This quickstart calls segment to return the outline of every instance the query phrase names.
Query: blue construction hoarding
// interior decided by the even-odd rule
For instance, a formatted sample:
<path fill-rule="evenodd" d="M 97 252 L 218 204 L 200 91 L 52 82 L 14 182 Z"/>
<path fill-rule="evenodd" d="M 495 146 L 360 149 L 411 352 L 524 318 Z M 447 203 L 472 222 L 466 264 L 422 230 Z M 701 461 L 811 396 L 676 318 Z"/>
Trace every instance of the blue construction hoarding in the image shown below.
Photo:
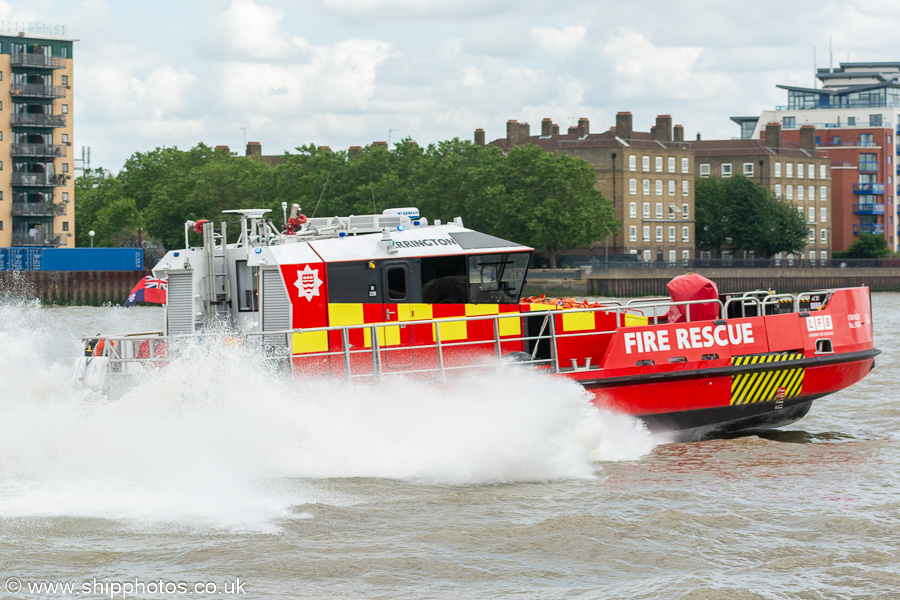
<path fill-rule="evenodd" d="M 74 248 L 70 249 L 52 248 L 27 248 L 13 247 L 11 248 L 0 248 L 0 271 L 140 271 L 144 269 L 143 250 L 132 248 Z"/>

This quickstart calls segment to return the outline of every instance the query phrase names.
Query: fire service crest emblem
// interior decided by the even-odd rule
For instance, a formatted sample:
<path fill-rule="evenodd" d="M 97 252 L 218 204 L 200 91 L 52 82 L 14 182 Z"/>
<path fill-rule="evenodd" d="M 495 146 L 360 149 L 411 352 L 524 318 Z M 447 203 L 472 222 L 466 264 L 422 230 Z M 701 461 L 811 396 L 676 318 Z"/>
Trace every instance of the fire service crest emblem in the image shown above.
<path fill-rule="evenodd" d="M 303 270 L 298 270 L 298 276 L 294 285 L 297 287 L 300 296 L 311 302 L 312 298 L 319 295 L 319 290 L 323 282 L 319 277 L 317 269 L 313 269 L 307 264 Z"/>

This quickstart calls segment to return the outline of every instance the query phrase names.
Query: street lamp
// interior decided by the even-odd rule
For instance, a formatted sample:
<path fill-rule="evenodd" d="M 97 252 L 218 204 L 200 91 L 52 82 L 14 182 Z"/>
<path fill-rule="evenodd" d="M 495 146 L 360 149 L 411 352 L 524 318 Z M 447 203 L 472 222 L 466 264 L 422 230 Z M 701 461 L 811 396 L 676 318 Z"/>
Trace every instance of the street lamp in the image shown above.
<path fill-rule="evenodd" d="M 95 233 L 95 231 L 93 230 L 89 230 L 88 234 L 90 238 L 90 247 L 93 248 L 93 241 Z"/>

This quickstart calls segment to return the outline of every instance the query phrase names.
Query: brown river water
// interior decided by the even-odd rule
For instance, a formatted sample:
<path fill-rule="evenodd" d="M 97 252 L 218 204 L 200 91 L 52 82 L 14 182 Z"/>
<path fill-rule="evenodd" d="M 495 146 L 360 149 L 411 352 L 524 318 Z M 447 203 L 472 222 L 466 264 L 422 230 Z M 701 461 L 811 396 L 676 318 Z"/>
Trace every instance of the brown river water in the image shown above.
<path fill-rule="evenodd" d="M 258 356 L 207 348 L 144 378 L 118 399 L 71 387 L 70 376 L 80 334 L 158 330 L 162 312 L 156 307 L 109 308 L 51 307 L 8 299 L 0 307 L 0 598 L 380 598 L 896 599 L 900 597 L 900 294 L 873 294 L 876 344 L 882 351 L 874 371 L 857 386 L 815 402 L 807 418 L 779 431 L 722 440 L 674 444 L 650 436 L 635 420 L 591 409 L 579 387 L 506 365 L 463 376 L 446 388 L 400 380 L 373 387 L 321 381 L 292 381 L 265 368 Z"/>

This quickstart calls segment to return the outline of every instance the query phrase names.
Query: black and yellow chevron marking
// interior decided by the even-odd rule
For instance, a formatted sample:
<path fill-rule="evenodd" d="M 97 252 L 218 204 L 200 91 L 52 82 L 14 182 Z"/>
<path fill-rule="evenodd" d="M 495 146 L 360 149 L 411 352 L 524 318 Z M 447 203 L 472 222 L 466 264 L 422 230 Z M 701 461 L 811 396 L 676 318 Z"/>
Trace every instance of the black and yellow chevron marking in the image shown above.
<path fill-rule="evenodd" d="M 731 405 L 745 404 L 778 400 L 778 389 L 784 388 L 783 399 L 788 399 L 799 395 L 802 387 L 804 375 L 804 368 L 800 367 L 792 368 L 776 368 L 775 363 L 802 359 L 803 355 L 799 353 L 776 353 L 772 354 L 751 355 L 732 357 L 731 366 L 765 364 L 772 363 L 774 368 L 743 374 L 734 375 L 732 380 L 731 395 Z"/>

